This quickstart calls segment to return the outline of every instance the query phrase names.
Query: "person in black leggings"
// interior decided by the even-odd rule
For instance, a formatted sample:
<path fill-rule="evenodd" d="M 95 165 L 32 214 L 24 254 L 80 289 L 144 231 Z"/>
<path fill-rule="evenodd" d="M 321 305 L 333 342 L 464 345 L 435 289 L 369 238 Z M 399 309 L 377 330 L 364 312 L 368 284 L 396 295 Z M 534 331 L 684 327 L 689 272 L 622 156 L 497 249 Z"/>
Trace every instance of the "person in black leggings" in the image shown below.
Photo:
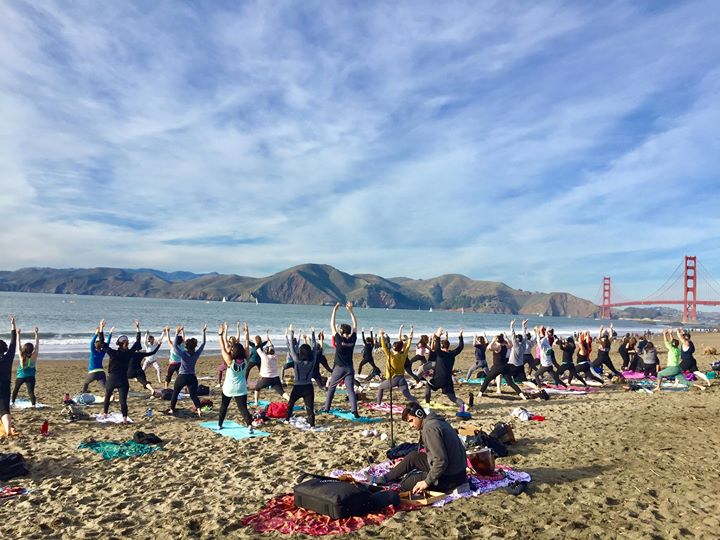
<path fill-rule="evenodd" d="M 562 352 L 562 362 L 557 374 L 558 378 L 567 371 L 568 373 L 568 384 L 572 384 L 573 378 L 577 378 L 586 388 L 588 386 L 586 382 L 576 371 L 573 358 L 576 347 L 573 336 L 569 336 L 567 339 L 558 339 L 558 345 Z"/>
<path fill-rule="evenodd" d="M 39 350 L 39 329 L 35 326 L 35 344 L 30 343 L 22 344 L 21 339 L 21 329 L 16 329 L 17 341 L 17 346 L 19 350 L 20 362 L 17 369 L 15 383 L 12 394 L 11 401 L 14 404 L 21 386 L 26 385 L 32 408 L 36 406 L 35 386 L 36 382 L 36 366 Z"/>
<path fill-rule="evenodd" d="M 127 375 L 132 355 L 142 349 L 141 340 L 140 323 L 137 319 L 135 322 L 136 331 L 136 340 L 132 347 L 129 346 L 129 338 L 125 335 L 120 336 L 116 341 L 117 349 L 112 349 L 107 341 L 103 348 L 109 358 L 108 369 L 108 374 L 105 391 L 103 411 L 103 415 L 107 416 L 109 408 L 110 400 L 114 390 L 118 390 L 121 412 L 123 419 L 123 423 L 128 423 L 128 411 L 127 400 L 129 388 L 129 383 Z"/>
<path fill-rule="evenodd" d="M 227 337 L 227 324 L 220 325 L 219 332 L 222 358 L 227 366 L 226 374 L 221 393 L 221 403 L 218 422 L 218 430 L 222 429 L 229 405 L 231 400 L 234 399 L 250 433 L 253 433 L 252 418 L 247 407 L 247 380 L 245 371 L 248 369 L 247 348 L 240 344 L 237 339 L 231 345 Z"/>
<path fill-rule="evenodd" d="M 512 376 L 515 370 L 508 363 L 508 345 L 503 334 L 498 334 L 486 348 L 493 354 L 492 364 L 488 373 L 482 384 L 477 398 L 482 398 L 490 383 L 498 377 L 504 376 L 507 383 L 522 399 L 526 400 L 527 398 L 523 391 L 514 383 Z"/>
<path fill-rule="evenodd" d="M 357 369 L 357 374 L 360 375 L 362 368 L 365 364 L 369 364 L 372 369 L 370 373 L 365 380 L 366 383 L 376 377 L 382 378 L 381 371 L 376 364 L 373 357 L 374 341 L 373 328 L 370 329 L 370 337 L 366 338 L 363 327 L 361 334 L 363 344 L 362 357 Z"/>
<path fill-rule="evenodd" d="M 181 358 L 181 363 L 179 373 L 175 381 L 170 407 L 165 414 L 174 414 L 177 401 L 182 388 L 187 386 L 190 397 L 196 409 L 196 414 L 200 417 L 202 416 L 201 405 L 198 395 L 198 381 L 195 371 L 196 364 L 205 347 L 206 342 L 207 324 L 204 324 L 202 331 L 203 333 L 202 342 L 199 347 L 196 337 L 185 340 L 185 349 L 178 349 L 179 343 L 177 336 L 183 330 L 182 326 L 178 326 L 176 334 L 176 342 L 171 344 L 173 349 Z"/>
<path fill-rule="evenodd" d="M 583 331 L 579 333 L 577 348 L 577 360 L 576 373 L 582 373 L 586 380 L 592 380 L 601 384 L 603 384 L 602 379 L 596 375 L 592 368 L 592 363 L 590 359 L 590 355 L 592 350 L 592 338 L 589 331 Z"/>
<path fill-rule="evenodd" d="M 480 336 L 474 336 L 474 342 L 475 362 L 473 366 L 469 368 L 466 375 L 466 379 L 472 379 L 471 375 L 476 372 L 479 378 L 481 372 L 483 376 L 486 376 L 489 368 L 486 357 L 486 350 L 488 345 L 487 336 L 484 334 Z"/>
<path fill-rule="evenodd" d="M 321 329 L 318 334 L 318 341 L 313 352 L 317 351 L 317 360 L 314 366 L 311 379 L 315 381 L 318 387 L 324 389 L 327 379 L 322 376 L 320 370 L 321 365 L 330 374 L 332 370 L 326 357 L 323 352 L 324 346 L 324 333 Z"/>
<path fill-rule="evenodd" d="M 567 386 L 559 377 L 554 368 L 555 367 L 554 354 L 552 348 L 555 338 L 553 329 L 547 329 L 545 336 L 541 336 L 540 328 L 535 327 L 536 337 L 540 347 L 541 353 L 540 366 L 535 375 L 534 381 L 538 387 L 542 387 L 542 378 L 545 373 L 549 373 L 552 377 L 556 385 L 566 387 Z"/>
<path fill-rule="evenodd" d="M 12 424 L 10 409 L 10 390 L 12 366 L 16 350 L 17 337 L 16 334 L 16 325 L 14 316 L 10 315 L 9 318 L 11 325 L 11 337 L 9 345 L 3 340 L 0 340 L 0 418 L 4 433 L 9 436 L 15 434 Z"/>
<path fill-rule="evenodd" d="M 405 362 L 404 368 L 406 374 L 416 381 L 416 388 L 424 384 L 424 380 L 421 376 L 423 367 L 427 362 L 432 348 L 429 344 L 429 336 L 422 334 L 416 348 L 415 354 L 412 358 L 408 358 Z M 412 368 L 415 362 L 419 362 L 421 365 L 421 370 L 420 375 L 417 375 Z"/>
<path fill-rule="evenodd" d="M 460 412 L 464 412 L 464 402 L 455 395 L 452 373 L 456 357 L 460 354 L 464 347 L 463 330 L 461 329 L 459 333 L 459 345 L 454 349 L 450 351 L 450 343 L 446 335 L 445 339 L 441 339 L 443 332 L 441 327 L 436 331 L 433 351 L 436 357 L 433 377 L 428 382 L 425 388 L 425 402 L 429 404 L 432 391 L 440 390 L 448 399 L 459 406 Z"/>
<path fill-rule="evenodd" d="M 154 347 L 148 351 L 137 350 L 132 354 L 128 369 L 127 375 L 128 381 L 133 378 L 140 383 L 144 388 L 150 392 L 150 397 L 154 396 L 154 390 L 152 386 L 147 380 L 145 372 L 142 368 L 142 362 L 144 358 L 153 356 L 157 353 L 165 337 L 169 332 L 169 327 L 165 327 L 160 338 L 156 343 Z"/>
<path fill-rule="evenodd" d="M 598 346 L 597 357 L 592 363 L 592 367 L 595 369 L 600 368 L 604 366 L 608 368 L 613 375 L 618 376 L 622 375 L 615 367 L 610 357 L 611 338 L 603 332 L 603 328 L 601 328 L 601 336 L 598 341 Z M 609 375 L 608 373 L 608 378 L 613 378 Z"/>
<path fill-rule="evenodd" d="M 316 342 L 315 329 L 311 330 L 312 347 L 305 343 L 301 345 L 297 353 L 292 350 L 295 374 L 295 382 L 289 398 L 285 421 L 288 422 L 292 416 L 295 404 L 299 399 L 303 399 L 307 415 L 308 422 L 311 427 L 315 427 L 314 392 L 314 388 L 312 382 L 313 373 L 318 356 L 318 352 L 322 347 L 318 347 Z"/>

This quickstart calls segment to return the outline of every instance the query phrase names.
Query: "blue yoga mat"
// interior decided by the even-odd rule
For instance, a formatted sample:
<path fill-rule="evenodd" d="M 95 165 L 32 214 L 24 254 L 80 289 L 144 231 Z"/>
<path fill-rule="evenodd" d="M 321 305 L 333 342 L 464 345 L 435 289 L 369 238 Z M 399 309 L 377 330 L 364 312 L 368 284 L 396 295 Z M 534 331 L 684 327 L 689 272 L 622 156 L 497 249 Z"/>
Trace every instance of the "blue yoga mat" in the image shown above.
<path fill-rule="evenodd" d="M 265 437 L 269 436 L 269 433 L 255 429 L 253 433 L 249 433 L 247 426 L 242 426 L 233 421 L 224 422 L 222 430 L 218 430 L 217 422 L 204 422 L 200 423 L 201 427 L 206 428 L 222 436 L 238 440 L 249 438 L 261 437 Z"/>
<path fill-rule="evenodd" d="M 352 412 L 344 410 L 338 409 L 331 409 L 330 413 L 335 416 L 342 419 L 360 423 L 371 423 L 382 422 L 383 418 L 370 417 L 360 416 L 359 418 L 355 418 Z"/>

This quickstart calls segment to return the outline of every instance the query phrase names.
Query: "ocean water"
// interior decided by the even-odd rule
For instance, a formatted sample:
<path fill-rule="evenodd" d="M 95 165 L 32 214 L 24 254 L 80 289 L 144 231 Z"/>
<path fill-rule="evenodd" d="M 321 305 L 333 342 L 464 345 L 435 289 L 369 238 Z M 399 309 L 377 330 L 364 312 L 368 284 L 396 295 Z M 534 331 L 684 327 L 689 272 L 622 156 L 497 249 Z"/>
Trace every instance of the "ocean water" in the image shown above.
<path fill-rule="evenodd" d="M 325 306 L 311 306 L 166 299 L 0 292 L 0 338 L 7 340 L 9 336 L 8 314 L 14 314 L 24 340 L 32 339 L 35 325 L 40 328 L 40 353 L 42 358 L 86 358 L 91 338 L 100 319 L 104 318 L 107 324 L 106 331 L 115 326 L 114 337 L 124 334 L 134 337 L 133 320 L 140 319 L 143 333 L 147 329 L 157 337 L 164 325 L 169 325 L 173 331 L 177 324 L 184 324 L 187 337 L 200 336 L 203 324 L 208 323 L 207 352 L 218 352 L 217 327 L 226 320 L 231 326 L 230 333 L 234 334 L 236 321 L 247 321 L 252 335 L 263 334 L 267 329 L 278 349 L 283 349 L 285 328 L 292 323 L 297 332 L 309 332 L 309 328 L 324 329 L 327 334 L 332 307 Z M 416 336 L 433 332 L 440 326 L 448 330 L 454 338 L 462 327 L 466 336 L 484 332 L 491 335 L 508 330 L 510 320 L 517 319 L 516 328 L 520 329 L 520 321 L 524 316 L 445 311 L 393 310 L 366 308 L 355 308 L 359 330 L 364 327 L 367 332 L 383 328 L 392 336 L 396 336 L 400 325 L 404 323 L 408 334 L 410 324 L 414 324 Z M 554 328 L 563 336 L 579 330 L 597 331 L 602 321 L 580 318 L 529 317 L 528 326 L 541 325 Z M 642 331 L 648 327 L 632 321 L 615 321 L 617 332 Z M 344 306 L 338 313 L 337 324 L 350 321 Z M 164 345 L 159 354 L 166 357 L 168 349 Z"/>

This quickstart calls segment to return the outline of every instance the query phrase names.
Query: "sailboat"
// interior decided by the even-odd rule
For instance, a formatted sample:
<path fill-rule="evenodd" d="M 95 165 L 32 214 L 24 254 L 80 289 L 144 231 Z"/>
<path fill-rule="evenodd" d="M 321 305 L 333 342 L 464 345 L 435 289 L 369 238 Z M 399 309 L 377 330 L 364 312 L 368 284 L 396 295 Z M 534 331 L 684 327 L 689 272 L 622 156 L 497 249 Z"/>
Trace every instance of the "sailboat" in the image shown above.
<path fill-rule="evenodd" d="M 464 314 L 464 307 L 461 307 L 461 314 Z"/>
<path fill-rule="evenodd" d="M 258 299 L 256 297 L 255 299 L 255 304 L 258 305 L 259 303 Z"/>
<path fill-rule="evenodd" d="M 227 301 L 226 297 L 224 295 L 221 301 L 222 303 L 226 303 Z"/>
<path fill-rule="evenodd" d="M 433 312 L 433 308 L 431 306 L 429 309 L 429 312 Z"/>

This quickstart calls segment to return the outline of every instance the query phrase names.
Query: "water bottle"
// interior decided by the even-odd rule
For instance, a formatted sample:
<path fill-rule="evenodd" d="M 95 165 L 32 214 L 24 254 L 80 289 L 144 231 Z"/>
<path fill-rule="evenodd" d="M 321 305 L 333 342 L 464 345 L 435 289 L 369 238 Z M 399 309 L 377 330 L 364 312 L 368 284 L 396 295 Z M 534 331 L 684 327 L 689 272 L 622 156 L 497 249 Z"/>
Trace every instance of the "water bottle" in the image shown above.
<path fill-rule="evenodd" d="M 152 408 L 148 408 L 146 411 L 146 416 L 147 418 L 151 418 L 153 415 L 153 410 Z"/>
<path fill-rule="evenodd" d="M 40 430 L 40 434 L 43 435 L 48 435 L 49 431 L 49 424 L 48 420 L 45 420 L 41 426 Z"/>

